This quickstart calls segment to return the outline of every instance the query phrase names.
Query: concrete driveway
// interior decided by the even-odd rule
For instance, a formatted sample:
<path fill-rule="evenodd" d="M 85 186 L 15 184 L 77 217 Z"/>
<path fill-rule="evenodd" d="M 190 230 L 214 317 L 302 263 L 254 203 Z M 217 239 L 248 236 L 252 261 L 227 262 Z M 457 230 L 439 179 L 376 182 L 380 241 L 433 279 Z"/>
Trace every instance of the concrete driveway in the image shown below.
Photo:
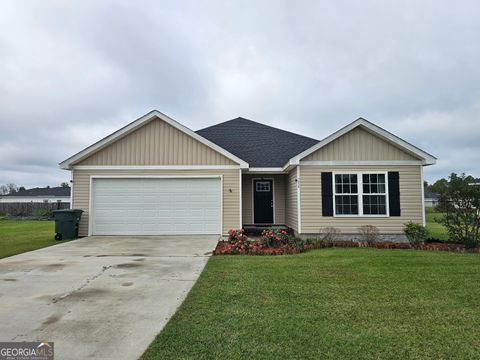
<path fill-rule="evenodd" d="M 55 358 L 60 359 L 138 359 L 180 305 L 203 269 L 217 241 L 219 236 L 112 237 L 89 237 L 0 260 L 0 341 L 53 341 L 55 345 Z"/>

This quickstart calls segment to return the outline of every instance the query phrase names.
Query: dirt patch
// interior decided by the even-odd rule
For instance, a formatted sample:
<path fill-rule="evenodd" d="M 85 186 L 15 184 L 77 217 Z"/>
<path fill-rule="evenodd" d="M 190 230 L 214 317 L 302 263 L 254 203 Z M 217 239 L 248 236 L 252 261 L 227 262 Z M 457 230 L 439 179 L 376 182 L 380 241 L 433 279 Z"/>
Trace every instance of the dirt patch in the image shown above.
<path fill-rule="evenodd" d="M 122 283 L 122 286 L 126 287 L 134 285 L 133 284 L 133 282 L 124 282 L 126 283 Z"/>
<path fill-rule="evenodd" d="M 8 282 L 12 282 L 17 281 L 17 279 L 9 278 L 4 278 L 1 280 Z"/>
<path fill-rule="evenodd" d="M 124 263 L 113 266 L 116 268 L 134 268 L 142 266 L 142 264 L 136 263 Z"/>

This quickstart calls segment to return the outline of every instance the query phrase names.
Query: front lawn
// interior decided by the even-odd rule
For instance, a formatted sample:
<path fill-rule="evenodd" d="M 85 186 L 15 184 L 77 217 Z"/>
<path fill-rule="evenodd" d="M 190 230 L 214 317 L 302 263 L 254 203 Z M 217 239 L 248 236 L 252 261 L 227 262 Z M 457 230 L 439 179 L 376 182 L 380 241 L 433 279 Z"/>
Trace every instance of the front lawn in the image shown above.
<path fill-rule="evenodd" d="M 0 258 L 6 257 L 37 249 L 56 244 L 60 242 L 54 240 L 54 228 L 55 224 L 53 221 L 39 220 L 0 220 Z"/>
<path fill-rule="evenodd" d="M 252 358 L 281 359 L 423 359 L 480 358 L 480 342 L 478 334 L 480 286 L 480 258 L 478 254 L 360 248 L 335 249 L 330 248 L 289 256 L 256 257 L 248 256 L 217 256 L 210 258 L 204 271 L 179 310 L 146 351 L 144 359 Z"/>
<path fill-rule="evenodd" d="M 437 212 L 430 208 L 426 208 L 426 227 L 429 233 L 429 237 L 439 239 L 443 241 L 448 241 L 449 238 L 446 227 L 436 221 L 436 219 L 442 219 L 445 215 L 445 213 Z"/>

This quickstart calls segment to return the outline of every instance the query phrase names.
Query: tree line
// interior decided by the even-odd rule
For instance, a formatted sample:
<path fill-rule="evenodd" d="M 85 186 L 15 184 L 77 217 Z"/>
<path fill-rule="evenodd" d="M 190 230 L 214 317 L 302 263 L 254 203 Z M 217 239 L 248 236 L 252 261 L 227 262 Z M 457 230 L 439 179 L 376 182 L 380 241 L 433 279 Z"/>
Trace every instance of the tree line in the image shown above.
<path fill-rule="evenodd" d="M 12 183 L 7 183 L 9 184 L 0 185 L 0 195 L 12 195 L 22 191 L 24 191 L 27 189 L 23 186 L 17 186 L 16 184 Z M 69 185 L 67 182 L 63 182 L 59 185 L 62 187 L 69 187 Z M 45 186 L 48 188 L 51 186 Z"/>

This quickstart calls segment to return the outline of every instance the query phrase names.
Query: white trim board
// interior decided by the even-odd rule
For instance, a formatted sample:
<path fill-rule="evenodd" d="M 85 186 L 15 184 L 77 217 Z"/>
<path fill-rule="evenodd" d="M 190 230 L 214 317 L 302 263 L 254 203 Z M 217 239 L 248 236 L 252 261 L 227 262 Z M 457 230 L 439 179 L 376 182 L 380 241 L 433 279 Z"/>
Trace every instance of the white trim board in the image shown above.
<path fill-rule="evenodd" d="M 141 165 L 137 166 L 131 165 L 117 165 L 107 166 L 99 165 L 101 166 L 89 165 L 73 165 L 71 169 L 80 170 L 223 170 L 240 169 L 240 165 Z"/>
<path fill-rule="evenodd" d="M 122 128 L 81 151 L 65 160 L 59 164 L 60 168 L 65 169 L 70 169 L 73 164 L 83 159 L 104 148 L 119 139 L 125 136 L 151 120 L 158 118 L 188 135 L 198 141 L 223 155 L 233 161 L 239 164 L 240 168 L 248 168 L 248 163 L 196 133 L 190 129 L 157 110 L 153 110 Z"/>
<path fill-rule="evenodd" d="M 301 173 L 300 166 L 297 166 L 296 174 L 297 174 L 296 178 L 297 194 L 297 220 L 298 232 L 300 235 L 302 231 L 301 210 Z"/>
<path fill-rule="evenodd" d="M 418 160 L 402 160 L 370 161 L 365 161 L 300 161 L 300 165 L 311 166 L 395 166 L 422 165 L 422 161 Z"/>
<path fill-rule="evenodd" d="M 91 175 L 89 179 L 89 198 L 88 211 L 89 209 L 88 218 L 88 236 L 92 236 L 93 232 L 93 201 L 93 180 L 97 178 L 102 179 L 106 179 L 110 178 L 115 179 L 136 179 L 134 178 L 143 179 L 148 178 L 157 179 L 161 179 L 163 178 L 168 179 L 183 178 L 181 179 L 196 178 L 220 178 L 220 229 L 219 233 L 220 237 L 223 233 L 224 209 L 224 189 L 224 182 L 223 175 Z"/>
<path fill-rule="evenodd" d="M 242 171 L 240 168 L 239 173 L 239 206 L 240 210 L 239 225 L 239 229 L 242 229 L 243 227 L 243 197 L 242 178 Z"/>
<path fill-rule="evenodd" d="M 330 143 L 345 134 L 357 127 L 360 127 L 388 142 L 397 146 L 408 153 L 419 158 L 423 166 L 424 165 L 430 165 L 435 164 L 437 159 L 433 156 L 380 127 L 362 118 L 360 118 L 337 131 L 313 146 L 292 158 L 284 165 L 283 169 L 287 169 L 289 165 L 298 165 L 302 159 Z"/>

